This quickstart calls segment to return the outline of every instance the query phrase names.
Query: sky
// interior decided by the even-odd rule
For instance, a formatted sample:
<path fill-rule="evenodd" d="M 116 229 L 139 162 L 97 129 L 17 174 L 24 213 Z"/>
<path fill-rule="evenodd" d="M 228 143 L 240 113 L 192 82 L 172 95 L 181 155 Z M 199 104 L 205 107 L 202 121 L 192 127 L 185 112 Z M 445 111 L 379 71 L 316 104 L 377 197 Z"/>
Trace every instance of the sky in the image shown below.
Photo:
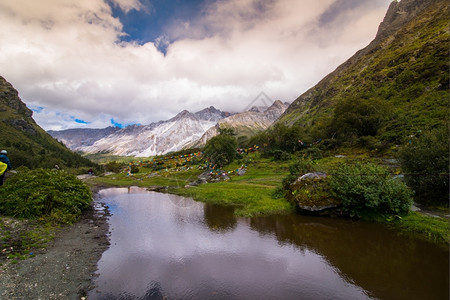
<path fill-rule="evenodd" d="M 183 110 L 195 112 L 210 106 L 229 112 L 240 112 L 259 95 L 263 94 L 274 100 L 292 102 L 373 39 L 391 1 L 385 0 L 139 0 L 0 0 L 0 74 L 18 90 L 20 98 L 34 111 L 33 117 L 40 126 L 47 130 L 59 130 L 71 128 L 103 128 L 109 126 L 126 126 L 132 124 L 147 124 L 171 118 Z"/>

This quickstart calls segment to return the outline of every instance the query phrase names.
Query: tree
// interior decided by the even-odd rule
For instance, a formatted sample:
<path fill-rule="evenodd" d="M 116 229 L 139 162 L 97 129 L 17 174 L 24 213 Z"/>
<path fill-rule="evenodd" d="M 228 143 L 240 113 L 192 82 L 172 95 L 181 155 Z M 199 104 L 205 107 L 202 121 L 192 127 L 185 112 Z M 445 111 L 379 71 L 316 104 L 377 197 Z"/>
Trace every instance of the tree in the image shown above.
<path fill-rule="evenodd" d="M 331 125 L 338 134 L 340 136 L 346 138 L 352 137 L 352 135 L 357 137 L 368 136 L 375 136 L 387 118 L 388 112 L 387 104 L 382 101 L 382 100 L 374 98 L 366 99 L 363 98 L 359 99 L 348 98 L 348 99 L 343 100 L 336 105 Z"/>
<path fill-rule="evenodd" d="M 237 143 L 235 137 L 229 134 L 231 132 L 227 131 L 227 132 L 214 137 L 208 141 L 204 149 L 204 152 L 209 161 L 214 165 L 221 167 L 225 166 L 231 163 L 234 159 L 236 154 Z"/>
<path fill-rule="evenodd" d="M 449 194 L 449 133 L 446 125 L 439 128 L 423 132 L 420 137 L 410 137 L 407 144 L 399 151 L 398 155 L 402 168 L 405 173 L 405 179 L 407 183 L 416 193 L 416 200 L 425 204 L 448 204 Z"/>

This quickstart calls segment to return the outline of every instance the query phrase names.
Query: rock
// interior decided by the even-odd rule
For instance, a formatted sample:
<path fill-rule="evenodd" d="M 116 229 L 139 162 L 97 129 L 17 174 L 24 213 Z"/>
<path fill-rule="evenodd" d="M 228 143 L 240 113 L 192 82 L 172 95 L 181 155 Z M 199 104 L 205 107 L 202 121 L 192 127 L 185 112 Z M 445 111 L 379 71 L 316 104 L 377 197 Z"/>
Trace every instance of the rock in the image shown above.
<path fill-rule="evenodd" d="M 336 200 L 330 193 L 327 178 L 327 174 L 320 172 L 316 172 L 314 173 L 308 173 L 301 176 L 291 184 L 289 192 L 287 196 L 288 200 L 295 204 L 297 209 L 301 212 L 311 214 L 311 213 L 315 214 L 324 215 L 333 214 L 335 210 L 340 207 L 340 201 Z"/>
<path fill-rule="evenodd" d="M 241 176 L 245 175 L 245 174 L 247 170 L 246 168 L 241 168 L 237 171 L 237 175 L 239 176 Z"/>
<path fill-rule="evenodd" d="M 166 186 L 152 186 L 147 188 L 148 191 L 162 192 L 166 192 L 168 191 L 168 187 Z"/>

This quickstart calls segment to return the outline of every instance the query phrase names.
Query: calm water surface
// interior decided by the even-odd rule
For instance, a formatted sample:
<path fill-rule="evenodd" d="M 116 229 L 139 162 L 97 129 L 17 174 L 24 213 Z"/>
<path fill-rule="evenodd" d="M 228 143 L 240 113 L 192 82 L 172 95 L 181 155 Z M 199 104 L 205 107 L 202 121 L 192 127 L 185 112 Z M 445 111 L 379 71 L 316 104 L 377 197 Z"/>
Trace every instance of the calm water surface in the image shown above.
<path fill-rule="evenodd" d="M 102 190 L 99 194 L 99 201 L 107 203 L 112 214 L 109 220 L 111 233 L 111 246 L 103 255 L 98 264 L 97 287 L 88 294 L 88 299 L 449 299 L 449 251 L 415 239 L 402 236 L 377 224 L 343 220 L 290 215 L 250 218 L 234 218 L 233 209 L 196 202 L 190 199 L 172 195 L 150 192 L 137 188 L 115 188 Z"/>

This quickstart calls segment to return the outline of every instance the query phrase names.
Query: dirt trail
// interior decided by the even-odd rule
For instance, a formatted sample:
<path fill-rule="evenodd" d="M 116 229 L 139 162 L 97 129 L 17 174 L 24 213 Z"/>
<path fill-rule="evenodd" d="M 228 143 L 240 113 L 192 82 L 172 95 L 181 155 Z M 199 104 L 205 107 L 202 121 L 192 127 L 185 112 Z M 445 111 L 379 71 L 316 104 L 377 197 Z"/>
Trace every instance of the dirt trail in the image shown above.
<path fill-rule="evenodd" d="M 83 299 L 92 287 L 92 279 L 96 270 L 96 265 L 102 254 L 109 247 L 107 213 L 91 208 L 84 213 L 80 221 L 73 225 L 65 227 L 58 231 L 54 240 L 47 248 L 45 252 L 28 259 L 20 261 L 16 264 L 4 263 L 0 268 L 0 299 Z"/>

